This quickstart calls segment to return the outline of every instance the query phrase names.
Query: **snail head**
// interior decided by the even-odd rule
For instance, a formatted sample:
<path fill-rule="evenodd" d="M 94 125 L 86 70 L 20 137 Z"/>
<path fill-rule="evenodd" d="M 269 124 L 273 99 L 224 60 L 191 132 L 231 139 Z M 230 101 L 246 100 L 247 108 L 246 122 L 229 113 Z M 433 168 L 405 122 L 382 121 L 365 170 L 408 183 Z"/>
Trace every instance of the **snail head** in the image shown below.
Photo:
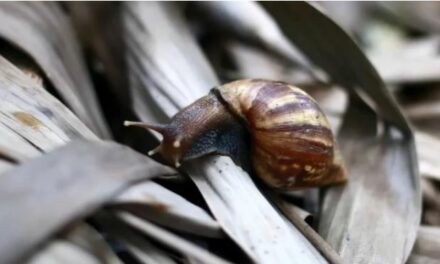
<path fill-rule="evenodd" d="M 229 155 L 240 164 L 242 161 L 243 152 L 247 147 L 243 145 L 247 142 L 245 138 L 246 130 L 238 120 L 217 97 L 213 92 L 201 98 L 178 113 L 173 117 L 168 124 L 154 124 L 139 122 L 125 121 L 124 126 L 136 126 L 155 131 L 161 134 L 163 137 L 161 144 L 154 149 L 149 151 L 147 155 L 159 154 L 169 165 L 177 168 L 181 165 L 181 161 L 197 158 L 208 154 L 215 153 Z"/>

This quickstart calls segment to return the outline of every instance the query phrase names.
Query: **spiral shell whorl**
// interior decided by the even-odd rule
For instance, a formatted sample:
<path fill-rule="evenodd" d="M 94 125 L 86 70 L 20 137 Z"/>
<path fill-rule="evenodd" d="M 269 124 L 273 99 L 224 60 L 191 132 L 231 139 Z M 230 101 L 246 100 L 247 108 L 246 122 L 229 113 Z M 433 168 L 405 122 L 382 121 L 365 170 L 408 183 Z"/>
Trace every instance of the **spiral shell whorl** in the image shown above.
<path fill-rule="evenodd" d="M 300 89 L 285 83 L 262 80 L 240 80 L 222 86 L 218 90 L 230 109 L 245 120 L 249 128 L 253 142 L 252 147 L 252 159 L 256 172 L 266 183 L 279 188 L 288 189 L 323 185 L 324 178 L 332 167 L 334 155 L 333 137 L 327 120 L 324 114 L 317 104 L 310 96 Z"/>

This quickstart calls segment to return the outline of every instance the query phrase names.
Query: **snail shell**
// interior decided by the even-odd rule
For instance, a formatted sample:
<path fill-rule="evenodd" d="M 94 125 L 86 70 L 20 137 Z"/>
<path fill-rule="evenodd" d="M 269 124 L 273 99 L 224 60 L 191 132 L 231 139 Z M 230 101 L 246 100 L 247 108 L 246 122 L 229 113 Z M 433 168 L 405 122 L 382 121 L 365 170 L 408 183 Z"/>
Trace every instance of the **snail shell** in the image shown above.
<path fill-rule="evenodd" d="M 161 145 L 150 154 L 158 152 L 172 164 L 178 167 L 180 161 L 194 158 L 211 153 L 218 153 L 232 156 L 236 160 L 245 163 L 250 152 L 250 160 L 257 175 L 267 184 L 276 188 L 291 190 L 306 187 L 313 187 L 342 182 L 346 180 L 345 171 L 339 160 L 339 156 L 335 154 L 335 148 L 333 136 L 327 119 L 317 103 L 310 96 L 300 89 L 286 83 L 273 81 L 248 79 L 232 82 L 217 88 L 213 88 L 208 95 L 198 100 L 174 116 L 168 125 L 153 125 L 142 123 L 129 123 L 129 125 L 143 126 L 160 132 L 164 137 Z"/>

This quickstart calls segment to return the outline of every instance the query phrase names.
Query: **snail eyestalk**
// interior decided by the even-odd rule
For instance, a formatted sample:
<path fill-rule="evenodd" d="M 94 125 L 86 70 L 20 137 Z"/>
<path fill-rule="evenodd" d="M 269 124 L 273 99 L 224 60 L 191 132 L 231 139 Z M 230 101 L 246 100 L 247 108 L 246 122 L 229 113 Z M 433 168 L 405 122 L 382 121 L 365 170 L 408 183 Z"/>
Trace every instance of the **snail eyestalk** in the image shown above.
<path fill-rule="evenodd" d="M 151 129 L 158 132 L 162 134 L 166 126 L 165 125 L 157 124 L 153 124 L 142 122 L 128 121 L 124 121 L 124 126 L 128 127 L 132 126 L 145 128 L 147 129 Z"/>
<path fill-rule="evenodd" d="M 154 156 L 152 155 L 158 154 L 163 157 L 168 164 L 177 168 L 181 165 L 179 161 L 182 155 L 179 149 L 180 145 L 180 141 L 178 145 L 175 140 L 176 136 L 174 132 L 173 134 L 174 129 L 170 128 L 170 125 L 154 124 L 150 123 L 129 121 L 124 121 L 124 126 L 131 127 L 131 126 L 136 127 L 153 130 L 161 134 L 163 138 L 161 144 L 146 153 L 150 156 Z M 171 145 L 170 142 L 174 142 Z"/>
<path fill-rule="evenodd" d="M 152 150 L 148 151 L 147 155 L 148 154 L 150 156 L 152 156 L 160 151 L 160 144 L 159 146 Z"/>

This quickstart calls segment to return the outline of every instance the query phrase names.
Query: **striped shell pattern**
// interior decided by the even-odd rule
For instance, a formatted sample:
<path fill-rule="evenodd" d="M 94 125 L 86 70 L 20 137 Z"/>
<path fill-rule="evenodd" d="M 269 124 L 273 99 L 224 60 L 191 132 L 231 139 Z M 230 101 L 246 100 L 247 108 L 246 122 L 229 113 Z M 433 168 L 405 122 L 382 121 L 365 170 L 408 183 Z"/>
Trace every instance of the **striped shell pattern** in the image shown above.
<path fill-rule="evenodd" d="M 265 182 L 274 187 L 285 189 L 291 189 L 324 185 L 338 181 L 331 176 L 334 159 L 334 149 L 333 136 L 326 117 L 313 98 L 300 89 L 286 83 L 262 80 L 240 80 L 221 86 L 218 90 L 223 98 L 228 104 L 230 109 L 245 120 L 252 138 L 252 160 L 255 171 Z"/>

